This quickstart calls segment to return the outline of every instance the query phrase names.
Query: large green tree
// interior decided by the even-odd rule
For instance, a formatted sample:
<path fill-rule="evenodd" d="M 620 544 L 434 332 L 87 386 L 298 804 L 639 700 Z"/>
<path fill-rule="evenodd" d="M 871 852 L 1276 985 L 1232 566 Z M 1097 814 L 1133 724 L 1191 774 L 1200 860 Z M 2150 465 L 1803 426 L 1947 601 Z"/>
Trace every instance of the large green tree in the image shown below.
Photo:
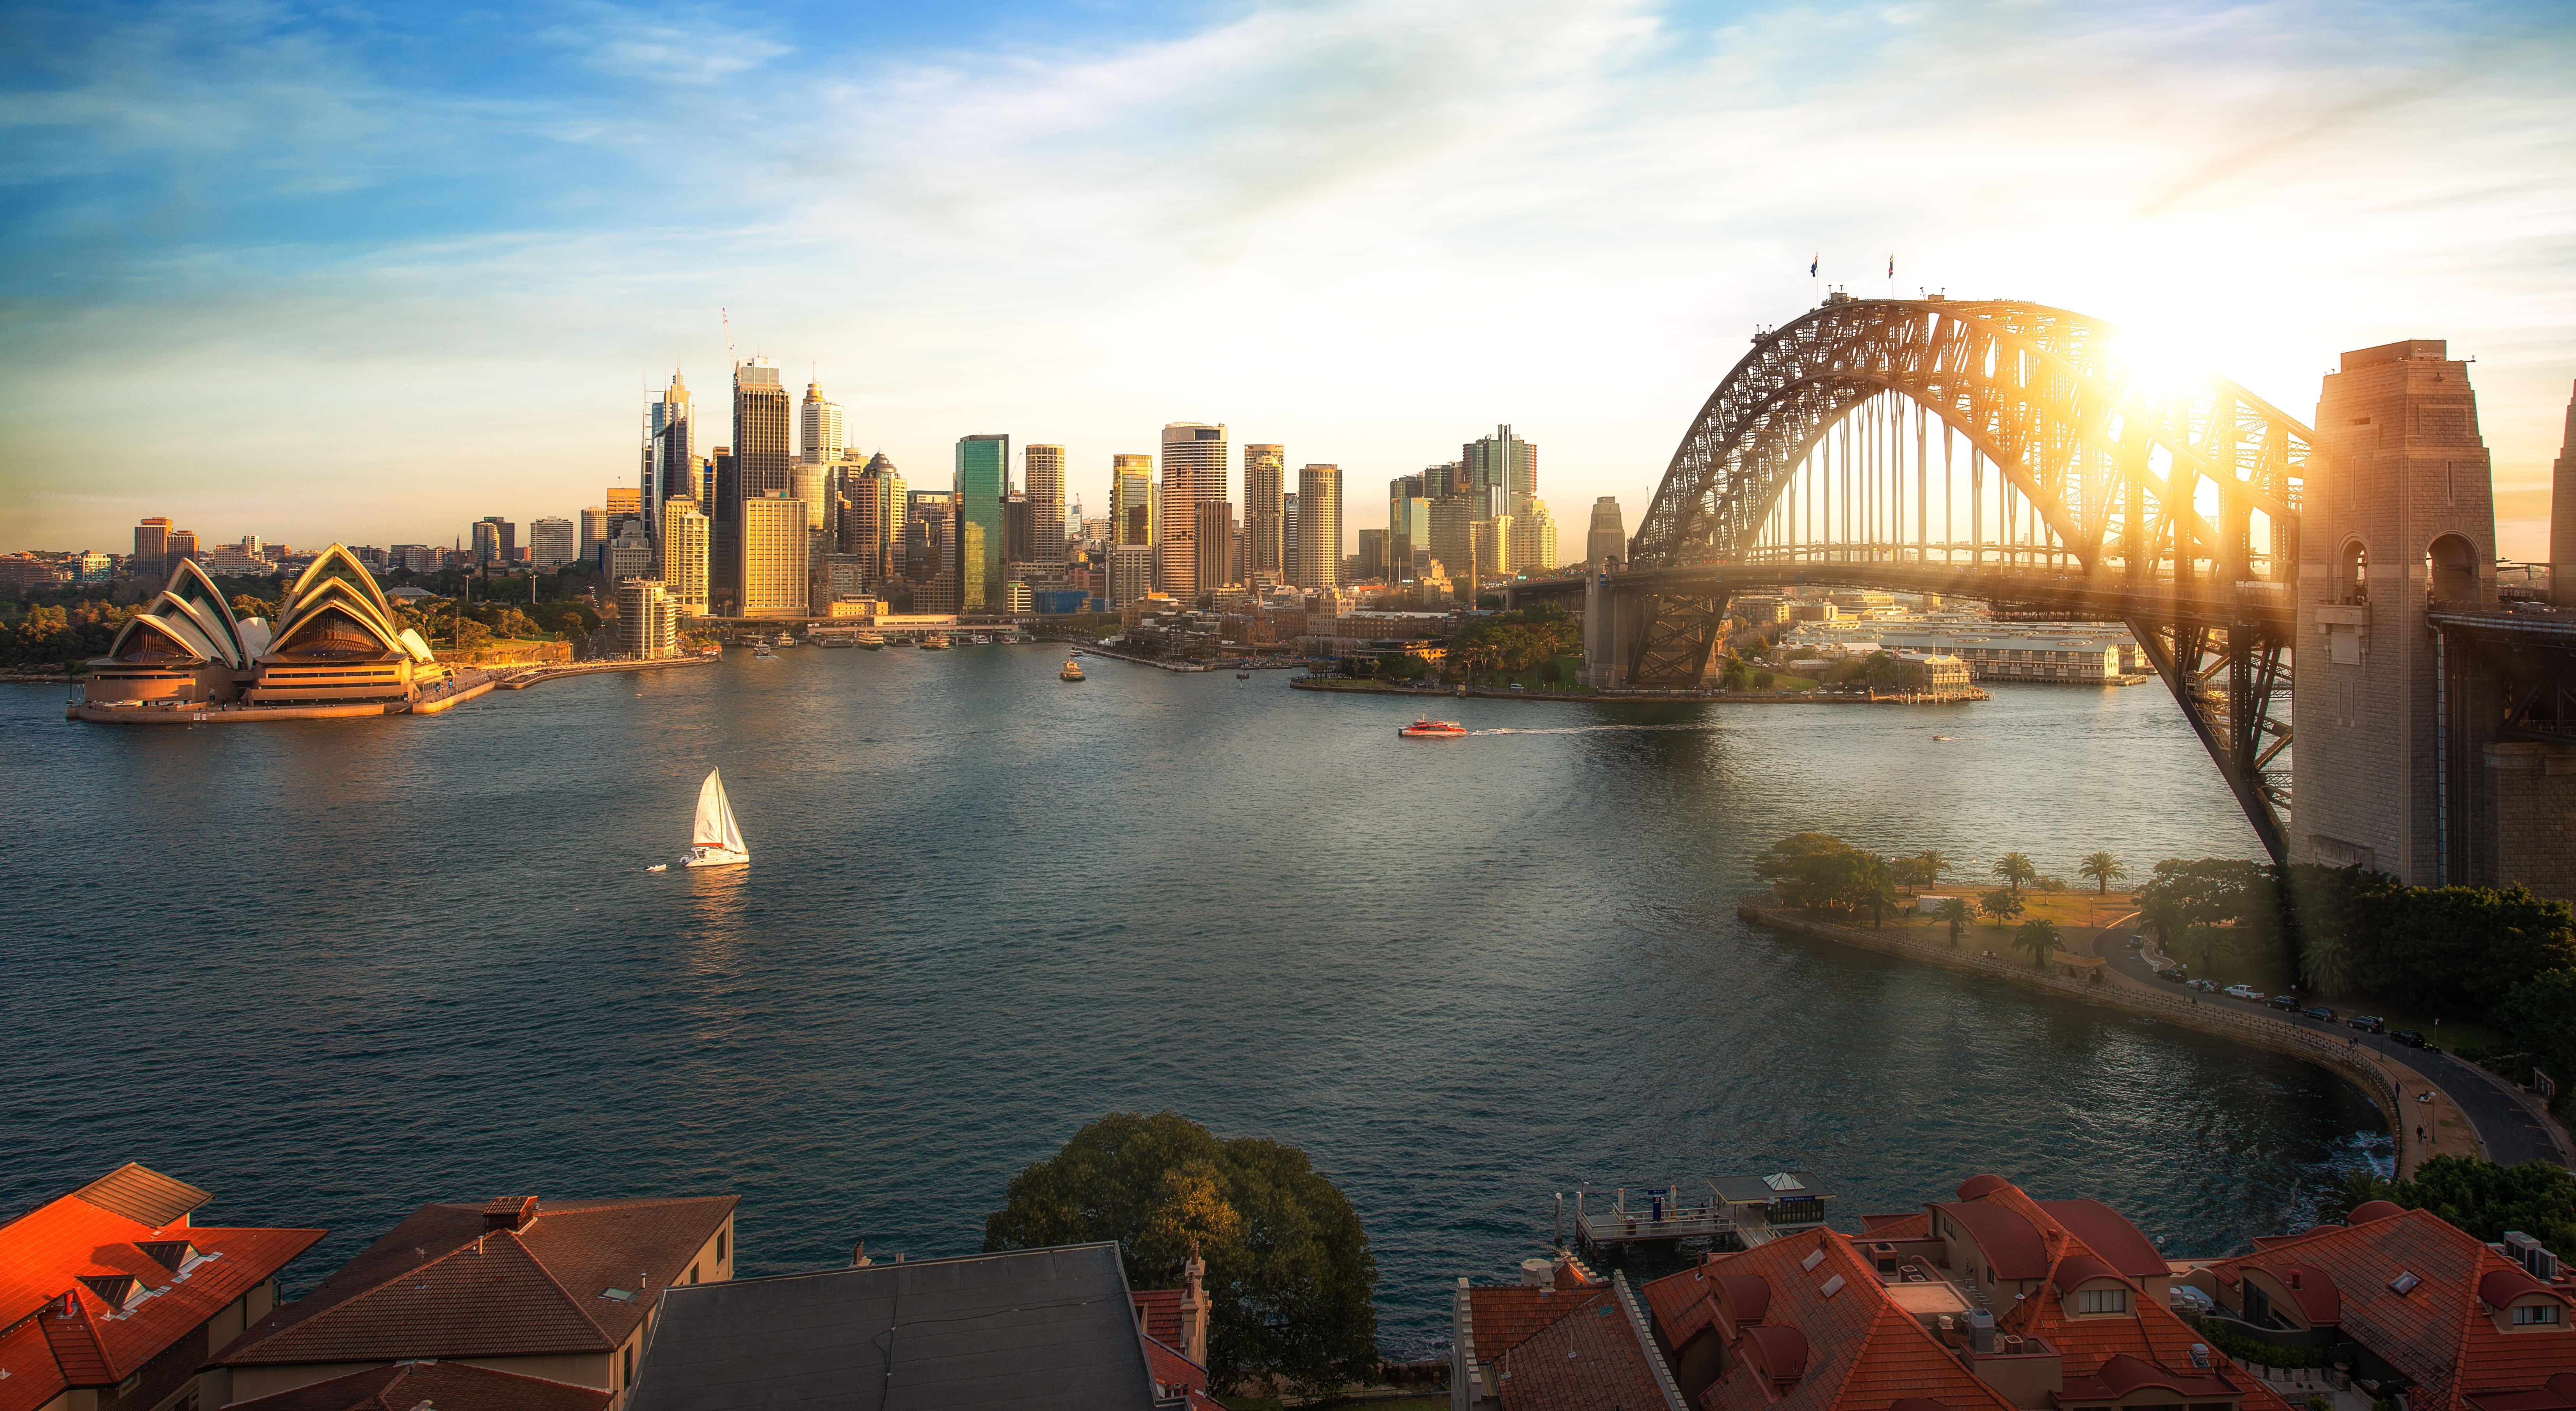
<path fill-rule="evenodd" d="M 1279 1374 L 1304 1393 L 1322 1394 L 1375 1373 L 1374 1264 L 1360 1220 L 1345 1197 L 1295 1148 L 1257 1137 L 1221 1140 L 1202 1127 L 1169 1111 L 1156 1114 L 1111 1113 L 1081 1128 L 1054 1158 L 1026 1167 L 1010 1184 L 1006 1207 L 988 1217 L 984 1248 L 989 1251 L 1107 1240 L 1119 1243 L 1131 1287 L 1177 1287 L 1190 1243 L 1201 1247 L 1211 1304 L 1209 1368 L 1215 1387 L 1230 1387 L 1253 1375 Z"/>

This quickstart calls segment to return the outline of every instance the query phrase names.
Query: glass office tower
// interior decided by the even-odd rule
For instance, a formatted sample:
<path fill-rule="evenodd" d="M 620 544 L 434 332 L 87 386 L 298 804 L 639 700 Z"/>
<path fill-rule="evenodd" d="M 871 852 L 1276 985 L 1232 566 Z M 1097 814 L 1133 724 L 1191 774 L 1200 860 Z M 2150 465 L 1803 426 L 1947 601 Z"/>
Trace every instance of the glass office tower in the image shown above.
<path fill-rule="evenodd" d="M 954 494 L 958 495 L 955 547 L 958 557 L 959 612 L 977 613 L 1001 610 L 1004 536 L 1003 499 L 1008 490 L 1009 434 L 979 434 L 962 437 L 957 444 Z"/>

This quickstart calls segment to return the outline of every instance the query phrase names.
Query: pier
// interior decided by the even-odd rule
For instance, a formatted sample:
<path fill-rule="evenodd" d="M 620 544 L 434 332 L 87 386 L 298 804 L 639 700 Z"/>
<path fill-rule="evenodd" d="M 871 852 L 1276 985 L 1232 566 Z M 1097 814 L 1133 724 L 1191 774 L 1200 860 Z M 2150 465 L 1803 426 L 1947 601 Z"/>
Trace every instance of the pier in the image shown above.
<path fill-rule="evenodd" d="M 1760 1177 L 1719 1177 L 1688 1186 L 1676 1185 L 1614 1189 L 1611 1205 L 1602 1211 L 1589 1206 L 1590 1191 L 1577 1191 L 1574 1219 L 1575 1235 L 1583 1251 L 1596 1257 L 1612 1256 L 1642 1245 L 1673 1250 L 1686 1241 L 1707 1241 L 1711 1250 L 1732 1251 L 1757 1247 L 1785 1234 L 1825 1225 L 1824 1205 L 1833 1194 L 1807 1173 L 1783 1171 Z"/>

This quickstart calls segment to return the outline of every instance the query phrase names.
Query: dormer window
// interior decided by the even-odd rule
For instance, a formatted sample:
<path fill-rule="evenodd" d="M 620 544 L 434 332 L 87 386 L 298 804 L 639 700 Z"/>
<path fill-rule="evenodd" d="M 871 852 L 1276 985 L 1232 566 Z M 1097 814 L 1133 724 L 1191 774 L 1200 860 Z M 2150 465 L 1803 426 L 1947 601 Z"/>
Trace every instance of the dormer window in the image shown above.
<path fill-rule="evenodd" d="M 2124 1314 L 2128 1312 L 2128 1291 L 2124 1288 L 2088 1288 L 2077 1291 L 2076 1300 L 2078 1314 Z"/>
<path fill-rule="evenodd" d="M 2561 1306 L 2554 1302 L 2541 1304 L 2527 1304 L 2514 1306 L 2511 1310 L 2511 1322 L 2514 1327 L 2555 1327 L 2561 1323 Z"/>

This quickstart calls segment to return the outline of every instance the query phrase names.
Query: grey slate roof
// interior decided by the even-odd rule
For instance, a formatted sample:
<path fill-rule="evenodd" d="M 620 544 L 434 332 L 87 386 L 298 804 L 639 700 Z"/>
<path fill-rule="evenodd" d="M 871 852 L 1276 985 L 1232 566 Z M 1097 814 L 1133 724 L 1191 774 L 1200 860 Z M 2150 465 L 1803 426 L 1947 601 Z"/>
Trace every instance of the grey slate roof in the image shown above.
<path fill-rule="evenodd" d="M 665 1288 L 628 1411 L 731 1411 L 735 1408 L 864 1407 L 886 1411 L 936 1411 L 1043 1406 L 1071 1411 L 1149 1411 L 1156 1395 L 1116 1245 L 1108 1242 Z"/>
<path fill-rule="evenodd" d="M 1800 1171 L 1784 1173 L 1797 1182 L 1799 1188 L 1783 1190 L 1772 1187 L 1764 1176 L 1735 1176 L 1714 1178 L 1710 1183 L 1727 1203 L 1752 1204 L 1788 1200 L 1821 1200 L 1833 1198 L 1833 1193 L 1811 1174 Z"/>

